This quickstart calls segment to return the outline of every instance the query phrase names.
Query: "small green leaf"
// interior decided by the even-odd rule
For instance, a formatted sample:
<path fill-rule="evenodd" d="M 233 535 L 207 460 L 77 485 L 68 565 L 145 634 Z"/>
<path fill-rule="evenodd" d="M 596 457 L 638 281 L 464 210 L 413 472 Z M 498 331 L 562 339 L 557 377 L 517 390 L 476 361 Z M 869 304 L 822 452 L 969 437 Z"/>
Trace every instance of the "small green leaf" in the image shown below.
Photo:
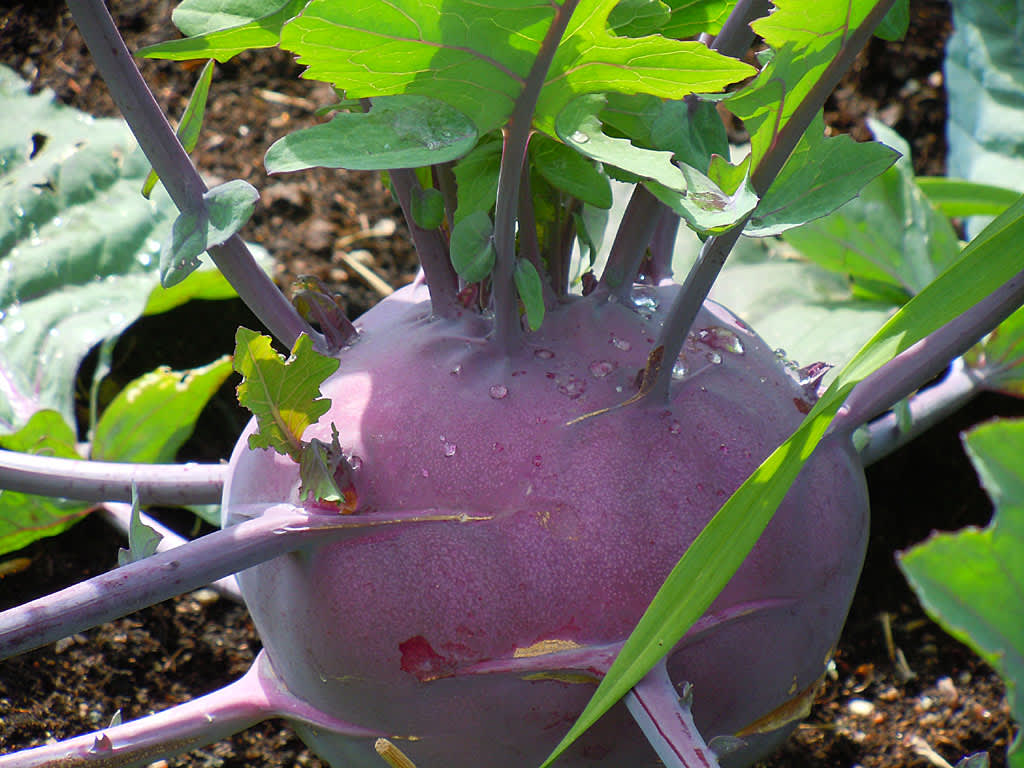
<path fill-rule="evenodd" d="M 160 279 L 162 287 L 167 288 L 175 286 L 201 266 L 199 256 L 206 250 L 209 221 L 207 211 L 203 208 L 199 210 L 183 211 L 174 221 L 169 239 L 165 241 L 160 256 Z"/>
<path fill-rule="evenodd" d="M 259 197 L 259 191 L 245 180 L 236 179 L 214 187 L 206 192 L 203 197 L 208 209 L 209 228 L 206 239 L 206 248 L 214 247 L 222 244 L 241 229 L 252 215 Z"/>
<path fill-rule="evenodd" d="M 428 230 L 440 227 L 444 220 L 445 209 L 443 195 L 439 190 L 432 188 L 415 187 L 411 190 L 410 207 L 413 220 L 420 228 Z"/>
<path fill-rule="evenodd" d="M 91 446 L 91 458 L 96 460 L 149 463 L 172 463 L 180 447 L 190 436 L 203 409 L 232 371 L 230 358 L 225 356 L 208 365 L 185 371 L 172 371 L 168 366 L 163 366 L 129 383 L 110 404 L 99 419 Z"/>
<path fill-rule="evenodd" d="M 358 501 L 347 459 L 339 443 L 339 434 L 336 427 L 332 422 L 332 440 L 330 444 L 314 438 L 303 446 L 300 462 L 300 499 L 306 501 L 311 497 L 316 502 L 337 507 L 342 514 L 349 514 L 355 511 Z"/>
<path fill-rule="evenodd" d="M 539 134 L 531 143 L 530 149 L 532 159 L 537 170 L 553 187 L 564 191 L 584 202 L 598 208 L 610 208 L 612 203 L 612 195 L 610 183 L 606 175 L 590 160 L 563 144 Z"/>
<path fill-rule="evenodd" d="M 1021 192 L 1008 188 L 944 177 L 916 177 L 915 182 L 931 203 L 946 216 L 958 218 L 978 215 L 985 216 L 996 216 L 1002 213 L 1020 197 Z"/>
<path fill-rule="evenodd" d="M 205 109 L 213 72 L 213 60 L 209 60 L 201 72 L 182 117 L 176 133 L 182 145 L 186 152 L 191 152 L 197 145 L 205 114 Z M 151 170 L 143 184 L 142 195 L 148 199 L 159 178 L 156 172 Z"/>
<path fill-rule="evenodd" d="M 242 180 L 233 180 L 208 190 L 203 196 L 201 208 L 182 212 L 174 221 L 170 237 L 164 244 L 160 258 L 161 285 L 165 288 L 172 288 L 201 266 L 199 256 L 208 249 L 222 244 L 239 230 L 252 215 L 259 193 L 253 186 Z"/>
<path fill-rule="evenodd" d="M 120 548 L 118 552 L 118 567 L 142 560 L 155 554 L 162 539 L 162 535 L 141 520 L 139 499 L 137 487 L 133 483 L 132 490 L 131 514 L 128 534 L 129 538 L 129 549 Z"/>
<path fill-rule="evenodd" d="M 0 494 L 0 555 L 18 550 L 38 539 L 59 534 L 84 517 L 90 509 L 89 505 L 76 501 L 26 494 L 4 489 Z M 35 455 L 76 459 L 81 458 L 76 451 L 76 435 L 59 414 L 50 410 L 40 410 L 33 414 L 24 427 L 16 433 L 0 436 L 0 448 Z"/>
<path fill-rule="evenodd" d="M 176 12 L 172 18 L 182 31 L 190 37 L 169 41 L 142 48 L 138 53 L 144 57 L 174 60 L 213 59 L 222 63 L 246 50 L 273 47 L 279 43 L 281 29 L 285 22 L 301 12 L 308 0 L 259 0 L 225 3 L 221 0 L 199 0 L 193 3 L 183 3 L 189 13 Z M 233 25 L 224 29 L 218 25 L 234 21 Z"/>
<path fill-rule="evenodd" d="M 855 197 L 865 185 L 895 163 L 900 155 L 896 150 L 878 142 L 857 142 L 847 135 L 825 137 L 824 120 L 820 111 L 778 175 L 760 201 L 744 231 L 745 235 L 762 237 L 773 236 L 830 213 Z"/>
<path fill-rule="evenodd" d="M 272 349 L 270 338 L 243 327 L 237 330 L 233 368 L 244 378 L 238 389 L 239 402 L 255 415 L 259 430 L 248 439 L 250 449 L 270 448 L 299 462 L 301 458 L 303 433 L 309 425 L 316 422 L 330 407 L 330 400 L 320 396 L 320 385 L 339 367 L 339 360 L 316 353 L 309 337 L 303 333 L 297 340 L 287 361 Z"/>
<path fill-rule="evenodd" d="M 1024 624 L 1021 613 L 1021 596 L 1024 592 L 1024 470 L 1020 459 L 1024 452 L 1024 421 L 1000 421 L 979 426 L 967 434 L 964 444 L 984 487 L 997 507 L 990 525 L 982 530 L 971 528 L 953 534 L 939 533 L 899 556 L 899 565 L 928 613 L 953 636 L 975 650 L 1005 680 L 1011 712 L 1017 723 L 1024 723 Z M 1024 767 L 1024 740 L 1019 733 L 1009 749 L 1009 766 Z"/>
<path fill-rule="evenodd" d="M 484 139 L 467 155 L 459 160 L 455 165 L 454 172 L 458 189 L 458 200 L 454 218 L 455 225 L 471 213 L 478 211 L 490 214 L 495 207 L 497 192 L 502 142 L 500 136 L 495 135 Z"/>
<path fill-rule="evenodd" d="M 455 225 L 451 234 L 450 245 L 450 253 L 453 266 L 460 277 L 470 283 L 482 281 L 489 276 L 494 265 L 496 253 L 493 241 L 493 224 L 488 214 L 480 210 L 468 215 Z"/>
<path fill-rule="evenodd" d="M 376 98 L 369 112 L 338 112 L 329 122 L 294 132 L 275 142 L 266 153 L 265 164 L 269 173 L 296 171 L 312 167 L 344 168 L 351 170 L 382 170 L 394 168 L 412 168 L 448 162 L 466 154 L 476 143 L 477 133 L 473 123 L 458 110 L 441 101 L 423 96 L 408 95 Z"/>
<path fill-rule="evenodd" d="M 525 309 L 530 328 L 535 331 L 540 327 L 543 321 L 545 311 L 541 279 L 534 265 L 526 259 L 518 259 L 513 274 L 516 287 Z"/>

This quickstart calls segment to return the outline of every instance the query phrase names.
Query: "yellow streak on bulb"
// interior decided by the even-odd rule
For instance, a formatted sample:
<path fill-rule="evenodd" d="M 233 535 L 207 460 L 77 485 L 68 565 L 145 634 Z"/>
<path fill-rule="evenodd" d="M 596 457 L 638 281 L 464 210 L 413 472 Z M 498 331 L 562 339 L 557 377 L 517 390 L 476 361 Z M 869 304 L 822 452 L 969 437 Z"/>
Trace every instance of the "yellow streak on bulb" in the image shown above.
<path fill-rule="evenodd" d="M 393 768 L 416 768 L 412 760 L 405 755 L 401 750 L 388 740 L 380 737 L 375 743 L 375 750 L 383 759 L 389 765 Z"/>

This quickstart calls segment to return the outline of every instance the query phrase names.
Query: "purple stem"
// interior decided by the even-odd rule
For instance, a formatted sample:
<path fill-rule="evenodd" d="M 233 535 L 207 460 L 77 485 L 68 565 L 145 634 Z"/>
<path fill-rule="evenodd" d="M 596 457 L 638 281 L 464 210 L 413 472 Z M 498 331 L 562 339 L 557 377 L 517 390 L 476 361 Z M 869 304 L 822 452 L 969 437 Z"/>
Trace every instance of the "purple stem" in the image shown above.
<path fill-rule="evenodd" d="M 115 502 L 110 502 L 103 505 L 97 510 L 97 514 L 124 536 L 128 537 L 131 524 L 132 508 L 130 504 Z M 189 539 L 181 536 L 144 512 L 140 511 L 139 515 L 142 522 L 161 536 L 156 552 L 165 552 L 188 543 Z M 234 576 L 227 576 L 211 583 L 207 586 L 223 596 L 240 603 L 245 603 Z"/>
<path fill-rule="evenodd" d="M 414 189 L 421 190 L 420 183 L 412 169 L 393 169 L 389 171 L 394 190 L 397 195 L 424 273 L 430 294 L 433 313 L 438 316 L 450 319 L 456 317 L 460 309 L 457 300 L 459 288 L 457 275 L 451 263 L 447 242 L 439 229 L 427 230 L 418 226 L 411 213 L 411 199 Z"/>
<path fill-rule="evenodd" d="M 494 242 L 496 257 L 492 283 L 495 316 L 494 335 L 499 348 L 510 354 L 521 335 L 521 328 L 513 276 L 515 265 L 516 217 L 519 200 L 519 188 L 532 128 L 532 119 L 536 104 L 555 53 L 579 0 L 564 0 L 561 6 L 556 6 L 554 16 L 504 130 L 502 155 L 499 170 L 498 189 L 495 211 Z"/>
<path fill-rule="evenodd" d="M 643 184 L 636 184 L 615 236 L 604 271 L 597 288 L 610 293 L 622 302 L 628 302 L 634 282 L 665 206 Z"/>
<path fill-rule="evenodd" d="M 201 697 L 139 719 L 59 742 L 25 750 L 0 757 L 0 768 L 42 768 L 46 766 L 72 766 L 103 768 L 140 766 L 215 742 L 270 718 L 281 717 L 317 728 L 356 738 L 376 738 L 384 734 L 330 717 L 288 692 L 262 650 L 244 676 L 227 686 Z"/>
<path fill-rule="evenodd" d="M 749 215 L 730 229 L 707 240 L 676 298 L 655 344 L 655 349 L 662 349 L 662 364 L 657 369 L 654 383 L 642 398 L 645 402 L 662 404 L 668 401 L 672 377 L 672 368 L 695 318 L 746 223 Z M 896 0 L 880 0 L 857 28 L 850 32 L 836 55 L 786 122 L 779 129 L 771 145 L 751 175 L 751 183 L 758 196 L 762 196 L 770 186 L 817 113 L 867 42 L 875 28 Z M 759 10 L 764 4 L 755 0 L 745 10 L 750 13 Z M 721 50 L 718 45 L 720 36 L 711 47 Z M 738 4 L 733 13 L 740 10 Z"/>
<path fill-rule="evenodd" d="M 854 430 L 925 384 L 946 367 L 950 360 L 963 354 L 980 339 L 1024 304 L 1024 271 L 1021 271 L 986 298 L 898 355 L 857 384 L 832 422 L 831 433 L 847 440 Z"/>
<path fill-rule="evenodd" d="M 680 222 L 678 216 L 668 206 L 664 206 L 658 220 L 649 247 L 649 270 L 647 276 L 650 282 L 655 285 L 667 280 L 671 280 L 673 275 L 672 262 Z"/>
<path fill-rule="evenodd" d="M 667 672 L 664 657 L 651 670 L 625 697 L 626 706 L 666 768 L 718 768 L 718 761 L 714 752 L 707 746 L 695 725 L 689 703 L 685 698 L 681 699 Z"/>
<path fill-rule="evenodd" d="M 287 503 L 251 510 L 260 516 L 201 537 L 181 546 L 126 565 L 25 604 L 0 613 L 0 659 L 40 647 L 58 639 L 203 586 L 211 582 L 309 544 L 363 535 L 368 528 L 398 524 L 440 522 L 467 522 L 483 518 L 470 518 L 462 511 L 426 510 L 346 515 L 311 513 Z"/>
<path fill-rule="evenodd" d="M 76 24 L 92 55 L 96 67 L 146 156 L 180 211 L 199 210 L 204 204 L 203 196 L 207 189 L 134 63 L 103 0 L 67 0 Z M 300 334 L 307 333 L 319 349 L 325 347 L 322 338 L 295 310 L 257 263 L 240 237 L 236 234 L 222 245 L 208 249 L 209 255 L 246 304 L 279 341 L 290 349 Z"/>
<path fill-rule="evenodd" d="M 518 237 L 521 257 L 531 262 L 540 276 L 547 274 L 549 279 L 542 279 L 541 283 L 544 306 L 550 310 L 558 302 L 550 278 L 551 274 L 544 266 L 538 235 L 530 181 L 530 168 L 524 164 L 520 186 L 519 217 Z"/>
<path fill-rule="evenodd" d="M 220 503 L 227 467 L 219 464 L 137 464 L 91 461 L 50 457 L 0 450 L 0 488 L 11 491 L 96 502 L 113 501 L 131 502 L 133 484 L 137 485 L 142 503 L 179 506 L 189 504 Z"/>

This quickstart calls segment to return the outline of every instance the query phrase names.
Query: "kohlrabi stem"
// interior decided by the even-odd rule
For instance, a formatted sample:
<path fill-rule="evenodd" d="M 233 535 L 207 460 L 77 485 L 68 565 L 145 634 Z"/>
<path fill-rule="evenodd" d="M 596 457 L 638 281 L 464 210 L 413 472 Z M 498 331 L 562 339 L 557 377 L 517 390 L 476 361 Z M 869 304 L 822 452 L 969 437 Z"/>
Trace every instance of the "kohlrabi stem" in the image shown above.
<path fill-rule="evenodd" d="M 950 360 L 963 354 L 980 339 L 1024 304 L 1024 270 L 983 300 L 895 357 L 856 385 L 832 422 L 831 432 L 847 438 L 858 428 L 922 386 L 943 370 Z"/>
<path fill-rule="evenodd" d="M 134 63 L 104 3 L 100 0 L 67 0 L 76 24 L 92 55 L 95 65 L 147 158 L 180 211 L 193 211 L 202 208 L 207 189 Z M 323 339 L 297 312 L 258 265 L 240 237 L 236 234 L 222 245 L 208 249 L 209 255 L 246 304 L 278 340 L 290 349 L 300 334 L 307 333 L 319 349 L 324 347 Z"/>
<path fill-rule="evenodd" d="M 520 257 L 529 260 L 536 269 L 539 275 L 546 275 L 538 234 L 530 180 L 530 169 L 528 165 L 524 165 L 520 185 L 518 216 L 519 243 Z M 553 308 L 557 301 L 553 285 L 550 280 L 542 278 L 541 282 L 543 301 L 546 308 Z M 551 271 L 547 271 L 549 278 Z"/>
<path fill-rule="evenodd" d="M 666 670 L 666 661 L 662 657 L 651 670 L 624 698 L 627 708 L 666 768 L 718 768 L 718 758 L 705 742 L 694 722 L 688 696 L 680 697 Z"/>
<path fill-rule="evenodd" d="M 96 513 L 115 529 L 128 538 L 132 520 L 132 505 L 118 502 L 109 502 L 102 505 Z M 189 540 L 161 523 L 141 510 L 138 515 L 143 523 L 161 536 L 156 552 L 164 552 L 186 544 Z M 240 603 L 245 602 L 233 576 L 228 576 L 212 582 L 207 586 L 223 596 Z"/>
<path fill-rule="evenodd" d="M 672 278 L 673 272 L 672 263 L 677 235 L 680 224 L 678 216 L 669 208 L 664 206 L 656 225 L 649 247 L 649 255 L 650 270 L 647 276 L 652 284 L 656 284 Z"/>
<path fill-rule="evenodd" d="M 422 190 L 421 185 L 412 169 L 391 169 L 389 173 L 421 265 L 425 274 L 434 315 L 452 319 L 458 312 L 457 299 L 459 288 L 457 275 L 451 263 L 447 242 L 439 229 L 428 230 L 419 227 L 412 215 L 411 200 L 414 190 Z"/>
<path fill-rule="evenodd" d="M 11 491 L 97 502 L 112 501 L 131 502 L 133 483 L 138 489 L 142 503 L 173 505 L 219 503 L 227 468 L 219 464 L 186 464 L 168 465 L 101 462 L 50 457 L 0 450 L 0 488 Z"/>
<path fill-rule="evenodd" d="M 668 401 L 674 364 L 696 316 L 749 218 L 749 215 L 725 232 L 707 240 L 670 309 L 654 348 L 661 351 L 661 363 L 656 372 L 654 383 L 640 400 L 645 402 L 662 404 Z M 788 119 L 779 129 L 769 147 L 751 174 L 751 185 L 760 198 L 767 191 L 817 113 L 867 42 L 875 28 L 896 0 L 880 0 L 867 15 L 860 25 L 849 33 L 835 56 Z"/>
<path fill-rule="evenodd" d="M 632 287 L 656 229 L 657 224 L 665 207 L 643 184 L 637 184 L 628 203 L 609 253 L 608 260 L 598 285 L 598 290 L 605 290 L 623 302 L 629 301 Z"/>
<path fill-rule="evenodd" d="M 368 529 L 389 525 L 446 522 L 470 522 L 486 518 L 471 518 L 462 510 L 424 510 L 346 515 L 313 513 L 286 503 L 253 509 L 253 518 L 194 540 L 175 548 L 112 570 L 52 594 L 0 613 L 0 660 L 47 644 L 58 639 L 184 593 L 311 543 L 365 535 Z"/>
<path fill-rule="evenodd" d="M 356 738 L 375 738 L 384 734 L 333 718 L 293 695 L 284 685 L 273 669 L 265 652 L 261 651 L 251 667 L 242 678 L 209 694 L 151 715 L 84 735 L 0 757 L 0 768 L 40 768 L 59 765 L 100 768 L 142 766 L 212 743 L 272 717 L 282 717 L 320 729 Z"/>
<path fill-rule="evenodd" d="M 540 93 L 555 53 L 579 0 L 564 0 L 561 5 L 556 5 L 553 18 L 503 132 L 503 145 L 499 173 L 494 226 L 494 243 L 496 259 L 492 277 L 492 292 L 495 312 L 494 337 L 500 349 L 511 355 L 521 334 L 521 328 L 513 276 L 516 256 L 516 225 L 519 202 L 519 188 L 532 128 L 532 119 Z"/>
<path fill-rule="evenodd" d="M 854 440 L 864 466 L 869 466 L 896 451 L 962 407 L 984 389 L 985 371 L 977 371 L 968 367 L 962 358 L 958 356 L 953 362 L 947 375 L 939 382 L 907 398 L 908 424 L 902 424 L 893 412 L 886 413 L 855 432 Z"/>

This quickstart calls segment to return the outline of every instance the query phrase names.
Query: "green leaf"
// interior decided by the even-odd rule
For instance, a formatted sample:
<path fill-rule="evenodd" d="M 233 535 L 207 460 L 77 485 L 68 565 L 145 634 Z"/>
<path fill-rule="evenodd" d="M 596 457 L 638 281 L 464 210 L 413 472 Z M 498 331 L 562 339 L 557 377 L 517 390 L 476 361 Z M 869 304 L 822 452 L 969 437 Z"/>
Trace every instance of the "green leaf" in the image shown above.
<path fill-rule="evenodd" d="M 149 463 L 172 463 L 178 450 L 191 434 L 204 407 L 232 371 L 230 358 L 226 356 L 205 366 L 185 371 L 172 371 L 168 366 L 163 366 L 129 383 L 108 406 L 96 426 L 91 447 L 91 458 L 96 460 Z"/>
<path fill-rule="evenodd" d="M 287 23 L 281 33 L 281 46 L 297 54 L 300 63 L 309 68 L 305 76 L 330 82 L 354 98 L 417 94 L 439 99 L 471 118 L 481 136 L 507 122 L 558 6 L 544 3 L 511 4 L 494 0 L 449 0 L 442 9 L 412 0 L 383 4 L 367 0 L 339 3 L 332 0 L 312 0 L 299 17 Z M 617 91 L 680 99 L 692 92 L 712 92 L 753 73 L 746 64 L 721 56 L 697 42 L 682 42 L 655 36 L 633 38 L 616 36 L 607 26 L 607 17 L 619 0 L 581 0 L 570 21 L 541 88 L 534 117 L 534 128 L 553 136 L 555 116 L 577 95 L 595 91 Z"/>
<path fill-rule="evenodd" d="M 590 160 L 561 143 L 543 136 L 537 136 L 530 144 L 531 155 L 535 168 L 553 187 L 564 191 L 590 205 L 600 208 L 609 208 L 613 202 L 610 183 L 606 175 Z"/>
<path fill-rule="evenodd" d="M 607 101 L 602 94 L 590 94 L 576 99 L 560 114 L 556 123 L 559 136 L 567 144 L 583 154 L 603 163 L 621 168 L 648 180 L 647 186 L 657 197 L 683 217 L 690 226 L 699 231 L 719 231 L 736 223 L 755 207 L 757 199 L 746 183 L 734 194 L 727 194 L 705 175 L 687 166 L 678 167 L 673 162 L 673 153 L 669 151 L 644 149 L 633 144 L 627 139 L 612 137 L 606 134 L 598 116 Z"/>
<path fill-rule="evenodd" d="M 1020 460 L 1024 452 L 1024 421 L 992 422 L 974 429 L 965 437 L 965 447 L 996 509 L 991 524 L 983 530 L 969 528 L 954 534 L 940 533 L 899 556 L 899 564 L 926 611 L 949 633 L 973 649 L 1005 680 L 1012 717 L 1019 723 L 1024 723 L 1024 697 L 1020 688 L 1024 681 L 1024 626 L 1019 609 L 1024 588 L 1024 468 Z M 1016 768 L 1024 765 L 1021 733 L 1009 747 L 1009 765 Z"/>
<path fill-rule="evenodd" d="M 414 223 L 421 228 L 429 230 L 439 228 L 444 220 L 445 209 L 444 204 L 444 196 L 439 190 L 432 188 L 412 187 L 410 198 L 410 210 Z"/>
<path fill-rule="evenodd" d="M 947 42 L 944 69 L 948 108 L 947 131 L 947 172 L 949 176 L 1024 191 L 1024 61 L 1020 56 L 1024 35 L 1020 22 L 1020 4 L 1015 0 L 953 0 L 953 33 Z M 972 234 L 985 223 L 968 221 L 968 232 Z"/>
<path fill-rule="evenodd" d="M 754 169 L 758 166 L 780 131 L 787 124 L 852 32 L 862 24 L 869 13 L 878 3 L 874 0 L 820 0 L 814 3 L 813 12 L 801 0 L 777 0 L 774 12 L 750 25 L 774 51 L 771 60 L 749 85 L 727 99 L 725 103 L 732 112 L 743 121 L 750 134 Z"/>
<path fill-rule="evenodd" d="M 543 765 L 550 765 L 559 754 L 634 686 L 704 613 L 747 556 L 796 477 L 855 384 L 889 360 L 953 318 L 963 313 L 1019 272 L 1019 255 L 1013 247 L 1024 235 L 1024 199 L 992 223 L 964 250 L 961 258 L 892 317 L 839 373 L 797 431 L 767 458 L 723 505 L 672 570 L 576 723 Z"/>
<path fill-rule="evenodd" d="M 246 50 L 273 47 L 279 43 L 281 30 L 285 22 L 300 13 L 307 0 L 255 0 L 223 2 L 219 0 L 201 0 L 191 3 L 185 1 L 186 13 L 176 12 L 173 19 L 183 33 L 193 35 L 184 39 L 169 41 L 145 47 L 138 54 L 146 57 L 174 60 L 213 59 L 222 63 Z M 232 26 L 223 29 L 219 24 L 232 22 Z"/>
<path fill-rule="evenodd" d="M 0 434 L 23 426 L 37 409 L 56 409 L 69 424 L 74 423 L 74 383 L 81 361 L 93 346 L 124 331 L 143 311 L 158 312 L 198 295 L 210 298 L 236 295 L 217 270 L 203 268 L 171 292 L 159 288 L 157 271 L 160 246 L 178 212 L 163 190 L 157 190 L 149 202 L 138 194 L 149 167 L 123 120 L 96 119 L 53 102 L 52 93 L 29 94 L 27 85 L 7 69 L 0 67 L 0 114 L 18 115 L 18 120 L 0 120 L 0 381 Z"/>
<path fill-rule="evenodd" d="M 663 36 L 678 39 L 694 37 L 702 33 L 717 34 L 735 5 L 735 0 L 671 0 L 671 19 L 660 31 Z"/>
<path fill-rule="evenodd" d="M 296 131 L 275 142 L 267 151 L 265 164 L 269 173 L 294 171 L 317 166 L 355 170 L 383 170 L 393 168 L 411 168 L 448 162 L 466 154 L 476 143 L 477 133 L 473 123 L 456 109 L 441 101 L 423 96 L 408 95 L 375 99 L 369 112 L 339 112 L 327 123 Z"/>
<path fill-rule="evenodd" d="M 191 152 L 197 145 L 203 122 L 208 94 L 213 72 L 213 61 L 209 60 L 204 67 L 195 86 L 178 127 L 176 134 L 186 152 Z M 151 170 L 143 184 L 142 193 L 145 198 L 149 197 L 159 178 L 155 171 Z"/>
<path fill-rule="evenodd" d="M 316 503 L 333 505 L 343 514 L 349 514 L 355 511 L 358 501 L 351 474 L 351 469 L 339 442 L 339 435 L 336 426 L 331 423 L 332 439 L 330 444 L 314 438 L 303 446 L 300 462 L 300 498 L 304 501 L 312 497 Z"/>
<path fill-rule="evenodd" d="M 155 554 L 162 539 L 162 535 L 141 520 L 139 499 L 137 487 L 133 484 L 132 491 L 131 514 L 128 533 L 129 549 L 120 548 L 117 557 L 119 567 L 142 560 Z"/>
<path fill-rule="evenodd" d="M 454 170 L 458 191 L 458 200 L 454 218 L 455 225 L 470 213 L 481 211 L 488 214 L 494 209 L 496 201 L 502 142 L 500 136 L 485 138 L 471 152 L 456 163 Z"/>
<path fill-rule="evenodd" d="M 38 539 L 59 534 L 84 517 L 90 509 L 88 505 L 80 502 L 3 490 L 0 494 L 0 555 L 18 550 Z M 36 455 L 77 459 L 81 458 L 76 451 L 76 435 L 59 413 L 49 410 L 35 412 L 25 426 L 16 433 L 0 436 L 0 448 Z"/>
<path fill-rule="evenodd" d="M 203 203 L 199 210 L 182 211 L 174 222 L 170 238 L 165 242 L 160 259 L 161 285 L 166 288 L 174 287 L 202 265 L 198 257 L 208 249 L 222 244 L 240 230 L 252 215 L 259 193 L 252 185 L 242 180 L 233 180 L 208 190 L 203 196 Z"/>
<path fill-rule="evenodd" d="M 307 334 L 301 334 L 286 361 L 271 348 L 271 339 L 243 327 L 237 330 L 233 368 L 244 378 L 238 389 L 239 403 L 255 415 L 259 430 L 248 439 L 250 449 L 271 448 L 299 463 L 302 449 L 301 439 L 306 427 L 318 420 L 330 408 L 330 400 L 320 396 L 320 385 L 339 367 L 339 360 L 316 353 Z"/>
<path fill-rule="evenodd" d="M 875 296 L 886 296 L 897 303 L 918 292 L 959 256 L 959 241 L 948 220 L 933 208 L 915 183 L 906 144 L 896 133 L 873 120 L 871 126 L 881 140 L 901 152 L 904 158 L 864 188 L 858 197 L 830 215 L 786 232 L 783 238 L 806 258 L 824 267 L 849 276 L 855 287 L 862 286 Z"/>
<path fill-rule="evenodd" d="M 1017 397 L 1024 397 L 1024 309 L 1019 309 L 1002 323 L 979 344 L 972 348 L 964 357 L 968 365 L 983 375 L 984 387 Z"/>
<path fill-rule="evenodd" d="M 453 266 L 460 277 L 468 283 L 479 282 L 488 277 L 494 265 L 496 253 L 493 241 L 493 224 L 488 214 L 480 210 L 466 216 L 454 226 L 450 240 L 450 255 Z"/>
<path fill-rule="evenodd" d="M 608 17 L 608 24 L 611 30 L 617 35 L 625 37 L 639 37 L 656 33 L 671 19 L 671 12 L 670 7 L 660 0 L 620 0 L 611 11 Z"/>
<path fill-rule="evenodd" d="M 874 31 L 875 36 L 888 41 L 896 41 L 901 40 L 906 36 L 909 25 L 909 0 L 897 0 Z"/>
<path fill-rule="evenodd" d="M 917 177 L 915 181 L 920 189 L 934 206 L 947 217 L 994 216 L 1001 214 L 1020 197 L 1020 192 L 1007 188 L 943 177 Z"/>
<path fill-rule="evenodd" d="M 776 235 L 832 212 L 855 197 L 865 185 L 895 163 L 900 154 L 895 150 L 879 142 L 857 142 L 847 135 L 828 137 L 824 136 L 824 120 L 820 112 L 760 201 L 744 231 L 745 235 L 763 237 Z"/>
<path fill-rule="evenodd" d="M 537 330 L 542 324 L 545 311 L 541 279 L 534 265 L 526 259 L 518 259 L 513 274 L 518 294 L 525 308 L 528 322 L 531 330 Z"/>

